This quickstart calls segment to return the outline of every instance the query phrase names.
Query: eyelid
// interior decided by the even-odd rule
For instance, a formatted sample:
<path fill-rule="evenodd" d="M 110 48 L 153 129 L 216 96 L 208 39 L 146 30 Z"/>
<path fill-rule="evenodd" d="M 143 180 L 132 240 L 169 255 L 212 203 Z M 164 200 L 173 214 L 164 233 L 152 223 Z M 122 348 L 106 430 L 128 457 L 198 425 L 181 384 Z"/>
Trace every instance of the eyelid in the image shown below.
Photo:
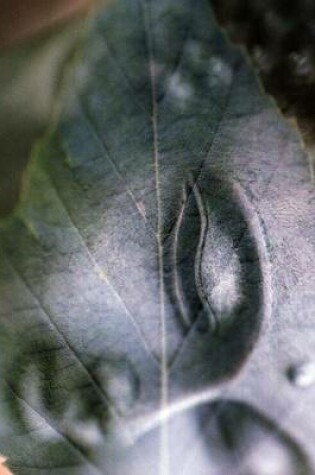
<path fill-rule="evenodd" d="M 188 393 L 202 391 L 222 381 L 236 373 L 247 359 L 271 311 L 271 287 L 269 258 L 267 250 L 268 245 L 263 223 L 254 206 L 254 202 L 239 183 L 204 173 L 193 188 L 199 191 L 190 194 L 186 201 L 185 211 L 178 230 L 176 270 L 182 301 L 190 318 L 188 327 L 184 327 L 184 340 L 173 361 L 172 373 L 181 375 L 178 384 L 183 386 Z M 186 246 L 193 237 L 193 246 Z M 202 373 L 203 380 L 199 381 Z M 187 265 L 193 261 L 193 265 Z"/>

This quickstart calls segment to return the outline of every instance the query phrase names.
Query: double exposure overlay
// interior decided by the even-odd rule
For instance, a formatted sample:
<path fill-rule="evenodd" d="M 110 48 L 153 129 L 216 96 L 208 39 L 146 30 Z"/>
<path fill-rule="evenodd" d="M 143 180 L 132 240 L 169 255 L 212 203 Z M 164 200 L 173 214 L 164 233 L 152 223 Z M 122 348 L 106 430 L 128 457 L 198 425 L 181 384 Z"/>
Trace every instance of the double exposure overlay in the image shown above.
<path fill-rule="evenodd" d="M 315 473 L 315 318 L 315 235 L 314 190 L 307 157 L 299 133 L 289 125 L 261 85 L 240 49 L 232 45 L 217 25 L 208 0 L 118 0 L 97 10 L 91 18 L 73 65 L 69 67 L 55 116 L 44 138 L 32 150 L 20 202 L 11 216 L 1 221 L 0 244 L 0 451 L 13 475 L 311 475 Z"/>

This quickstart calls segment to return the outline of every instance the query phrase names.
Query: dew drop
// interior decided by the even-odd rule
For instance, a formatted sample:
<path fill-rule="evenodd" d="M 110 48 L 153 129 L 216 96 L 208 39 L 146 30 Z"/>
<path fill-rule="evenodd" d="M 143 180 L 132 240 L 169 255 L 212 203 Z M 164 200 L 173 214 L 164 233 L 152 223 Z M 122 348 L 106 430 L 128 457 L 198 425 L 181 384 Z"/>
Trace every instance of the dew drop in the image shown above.
<path fill-rule="evenodd" d="M 307 388 L 312 386 L 315 382 L 315 364 L 312 362 L 306 362 L 290 367 L 288 371 L 288 376 L 291 382 L 296 386 L 300 388 Z"/>

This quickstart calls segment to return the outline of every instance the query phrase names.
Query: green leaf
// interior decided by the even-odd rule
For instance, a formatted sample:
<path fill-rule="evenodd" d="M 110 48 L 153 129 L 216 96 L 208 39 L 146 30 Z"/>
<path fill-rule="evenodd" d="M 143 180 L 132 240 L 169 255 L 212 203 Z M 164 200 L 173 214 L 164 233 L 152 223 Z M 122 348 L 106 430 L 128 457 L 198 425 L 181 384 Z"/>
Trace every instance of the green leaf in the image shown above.
<path fill-rule="evenodd" d="M 72 475 L 107 474 L 168 475 L 175 473 L 199 475 L 207 473 L 239 473 L 243 459 L 237 465 L 227 455 L 243 432 L 234 430 L 239 416 L 232 417 L 232 435 L 226 435 L 225 424 L 216 423 L 218 408 L 240 414 L 246 433 L 257 432 L 263 441 L 272 439 L 283 455 L 279 473 L 290 466 L 295 474 L 307 466 L 306 457 L 286 432 L 277 431 L 278 419 L 269 422 L 269 396 L 255 393 L 271 366 L 285 378 L 286 367 L 272 366 L 272 339 L 278 337 L 277 326 L 287 329 L 302 320 L 314 303 L 314 189 L 309 182 L 306 160 L 297 135 L 292 131 L 265 96 L 240 52 L 229 45 L 215 25 L 207 0 L 118 1 L 94 20 L 57 124 L 38 148 L 30 166 L 30 179 L 24 199 L 14 216 L 2 226 L 0 270 L 2 371 L 0 409 L 3 422 L 0 429 L 0 447 L 15 474 Z M 245 380 L 247 368 L 255 367 L 254 347 L 258 353 L 263 341 L 266 357 L 260 376 L 242 388 L 234 380 L 242 367 Z M 289 390 L 274 407 L 285 409 L 291 394 Z M 188 457 L 189 446 L 196 448 L 196 457 Z M 240 400 L 245 395 L 241 406 L 224 398 L 234 398 Z M 296 308 L 303 308 L 303 315 L 296 316 Z M 292 348 L 290 364 L 297 355 Z M 278 358 L 284 365 L 285 355 Z"/>

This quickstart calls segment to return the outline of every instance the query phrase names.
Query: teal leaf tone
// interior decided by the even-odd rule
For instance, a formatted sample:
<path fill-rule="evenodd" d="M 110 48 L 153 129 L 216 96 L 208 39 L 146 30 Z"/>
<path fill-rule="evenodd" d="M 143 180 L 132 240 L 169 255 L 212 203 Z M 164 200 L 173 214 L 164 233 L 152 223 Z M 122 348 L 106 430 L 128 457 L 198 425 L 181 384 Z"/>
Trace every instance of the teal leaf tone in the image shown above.
<path fill-rule="evenodd" d="M 287 368 L 312 354 L 315 340 L 309 330 L 314 304 L 314 189 L 309 181 L 307 162 L 297 134 L 291 130 L 259 85 L 241 52 L 229 44 L 216 25 L 207 0 L 120 0 L 95 17 L 87 33 L 84 48 L 63 101 L 59 119 L 33 154 L 25 196 L 14 215 L 1 228 L 0 279 L 1 371 L 0 390 L 0 448 L 15 475 L 165 475 L 178 474 L 195 475 L 256 473 L 265 459 L 254 443 L 275 447 L 276 474 L 311 474 L 312 449 L 303 441 L 303 451 L 296 438 L 312 439 L 315 425 L 299 426 L 293 417 L 282 427 L 295 396 L 286 376 Z M 297 331 L 303 346 L 283 337 Z M 267 386 L 270 373 L 274 382 Z"/>

